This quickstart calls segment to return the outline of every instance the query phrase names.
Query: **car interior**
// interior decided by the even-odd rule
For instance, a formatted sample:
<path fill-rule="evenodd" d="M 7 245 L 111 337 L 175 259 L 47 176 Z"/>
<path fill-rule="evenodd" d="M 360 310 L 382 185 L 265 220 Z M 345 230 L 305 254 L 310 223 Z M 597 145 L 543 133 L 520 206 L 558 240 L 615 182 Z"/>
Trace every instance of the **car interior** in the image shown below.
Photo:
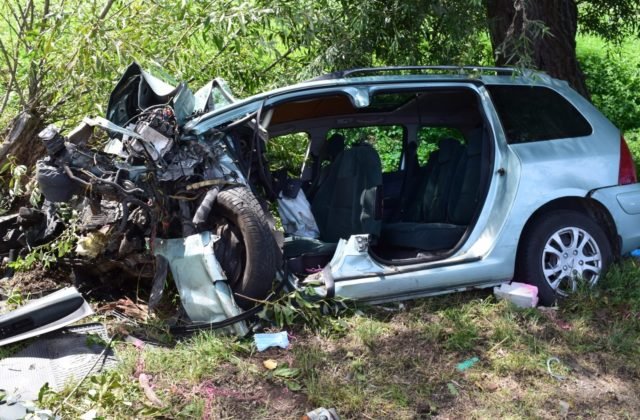
<path fill-rule="evenodd" d="M 349 95 L 337 93 L 278 103 L 268 110 L 266 127 L 269 134 L 269 147 L 277 147 L 279 140 L 293 135 L 306 144 L 306 159 L 299 173 L 295 174 L 309 202 L 320 233 L 319 238 L 295 237 L 285 241 L 283 251 L 291 270 L 299 274 L 307 274 L 329 262 L 340 239 L 347 239 L 354 234 L 370 234 L 370 254 L 382 263 L 398 265 L 445 258 L 463 244 L 481 209 L 488 189 L 493 156 L 493 145 L 478 95 L 472 90 L 461 86 L 417 91 L 378 91 L 370 99 L 369 107 L 355 107 Z"/>

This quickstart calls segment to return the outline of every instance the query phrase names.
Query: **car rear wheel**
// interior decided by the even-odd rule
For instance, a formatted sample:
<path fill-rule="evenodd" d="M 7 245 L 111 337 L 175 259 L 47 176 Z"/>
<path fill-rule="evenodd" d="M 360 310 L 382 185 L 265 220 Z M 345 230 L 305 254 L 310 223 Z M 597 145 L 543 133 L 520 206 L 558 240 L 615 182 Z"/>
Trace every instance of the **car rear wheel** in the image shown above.
<path fill-rule="evenodd" d="M 601 279 L 612 258 L 611 244 L 602 228 L 589 217 L 576 211 L 563 210 L 547 213 L 531 227 L 525 237 L 517 263 L 515 280 L 532 284 L 537 286 L 541 305 L 548 306 L 576 291 L 581 284 L 593 286 Z"/>

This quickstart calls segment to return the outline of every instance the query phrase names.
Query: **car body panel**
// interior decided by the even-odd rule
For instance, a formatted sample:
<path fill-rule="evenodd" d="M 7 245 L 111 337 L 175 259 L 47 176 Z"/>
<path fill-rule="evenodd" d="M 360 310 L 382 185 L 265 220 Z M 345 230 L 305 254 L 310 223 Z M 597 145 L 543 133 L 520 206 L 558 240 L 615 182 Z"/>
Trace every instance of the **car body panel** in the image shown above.
<path fill-rule="evenodd" d="M 634 215 L 640 214 L 640 191 L 629 191 L 631 192 L 621 193 L 616 196 L 618 202 L 622 208 L 627 214 Z"/>
<path fill-rule="evenodd" d="M 620 132 L 597 109 L 565 83 L 538 72 L 524 76 L 488 76 L 396 75 L 357 77 L 306 82 L 257 95 L 208 113 L 189 123 L 186 129 L 199 134 L 257 111 L 260 107 L 313 96 L 339 93 L 348 94 L 356 108 L 367 106 L 370 96 L 381 90 L 418 90 L 447 87 L 474 89 L 480 99 L 492 142 L 493 164 L 486 198 L 473 228 L 449 257 L 436 261 L 420 261 L 399 265 L 379 261 L 369 253 L 359 234 L 341 242 L 330 264 L 333 287 L 336 295 L 373 302 L 428 296 L 473 287 L 487 287 L 511 280 L 515 270 L 517 248 L 526 224 L 537 211 L 557 199 L 566 198 L 584 199 L 590 196 L 605 206 L 615 221 L 621 240 L 623 254 L 640 245 L 640 184 L 617 188 L 620 153 Z M 513 144 L 508 143 L 490 95 L 484 85 L 516 85 L 539 86 L 553 89 L 575 106 L 593 128 L 589 136 Z"/>
<path fill-rule="evenodd" d="M 625 254 L 635 249 L 640 247 L 640 210 L 637 203 L 640 199 L 640 183 L 603 188 L 593 191 L 589 196 L 604 205 L 609 211 L 615 223 L 617 232 L 620 239 L 621 254 Z M 624 206 L 629 209 L 637 213 L 631 213 L 622 206 Z"/>
<path fill-rule="evenodd" d="M 473 287 L 487 287 L 509 281 L 512 276 L 512 270 L 507 267 L 501 258 L 486 258 L 484 259 L 462 261 L 448 260 L 446 265 L 435 263 L 427 264 L 425 269 L 417 271 L 406 271 L 395 274 L 352 279 L 341 281 L 335 283 L 335 295 L 358 300 L 377 302 L 407 299 L 443 293 Z"/>
<path fill-rule="evenodd" d="M 281 99 L 291 97 L 308 95 L 313 92 L 320 92 L 324 89 L 343 88 L 344 92 L 361 85 L 369 86 L 369 89 L 377 85 L 383 88 L 392 84 L 408 87 L 412 85 L 429 86 L 435 86 L 439 83 L 454 84 L 459 85 L 463 83 L 480 85 L 484 83 L 499 84 L 523 84 L 539 86 L 557 85 L 561 88 L 570 89 L 564 82 L 557 81 L 542 73 L 531 72 L 528 76 L 513 77 L 509 76 L 484 76 L 474 77 L 470 75 L 431 75 L 425 74 L 403 75 L 390 75 L 343 78 L 308 81 L 260 93 L 219 108 L 189 121 L 184 127 L 184 131 L 199 134 L 217 126 L 241 117 L 258 109 L 263 101 L 277 97 Z"/>

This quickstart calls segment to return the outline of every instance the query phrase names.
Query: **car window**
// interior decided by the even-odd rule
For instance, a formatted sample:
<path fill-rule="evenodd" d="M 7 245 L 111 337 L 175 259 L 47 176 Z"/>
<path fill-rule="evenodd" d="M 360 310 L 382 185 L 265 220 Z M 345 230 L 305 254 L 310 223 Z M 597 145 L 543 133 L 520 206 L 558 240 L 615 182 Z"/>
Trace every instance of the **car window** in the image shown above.
<path fill-rule="evenodd" d="M 486 85 L 499 116 L 507 140 L 509 144 L 556 139 L 587 136 L 593 132 L 591 126 L 578 110 L 561 95 L 553 90 L 545 87 L 502 85 Z"/>
<path fill-rule="evenodd" d="M 289 175 L 293 177 L 299 177 L 306 157 L 310 141 L 309 133 L 303 132 L 294 133 L 270 138 L 267 145 L 267 151 L 266 155 L 271 171 L 286 169 Z"/>
<path fill-rule="evenodd" d="M 327 138 L 336 133 L 341 134 L 345 139 L 345 145 L 349 147 L 354 144 L 360 142 L 365 142 L 373 146 L 380 156 L 383 174 L 396 171 L 400 169 L 405 133 L 404 127 L 399 125 L 390 125 L 388 126 L 373 126 L 350 128 L 331 129 L 327 134 Z"/>
<path fill-rule="evenodd" d="M 465 138 L 459 129 L 447 127 L 434 127 L 424 126 L 419 128 L 417 134 L 418 144 L 417 155 L 420 166 L 424 166 L 428 161 L 430 154 L 438 149 L 438 142 L 445 138 L 453 138 L 458 140 L 463 143 Z"/>

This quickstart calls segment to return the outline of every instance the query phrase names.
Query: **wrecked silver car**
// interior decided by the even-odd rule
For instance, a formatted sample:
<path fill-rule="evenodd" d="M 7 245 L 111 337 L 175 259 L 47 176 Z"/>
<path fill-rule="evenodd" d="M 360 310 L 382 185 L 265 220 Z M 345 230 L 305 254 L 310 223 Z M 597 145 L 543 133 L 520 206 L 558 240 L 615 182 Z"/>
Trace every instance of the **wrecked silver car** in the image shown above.
<path fill-rule="evenodd" d="M 128 272 L 153 278 L 150 306 L 157 302 L 170 269 L 186 311 L 193 322 L 215 322 L 235 315 L 265 298 L 278 278 L 280 285 L 314 285 L 322 295 L 381 302 L 498 285 L 514 279 L 538 286 L 541 304 L 549 304 L 575 290 L 580 281 L 595 285 L 614 258 L 640 246 L 640 192 L 631 155 L 619 131 L 603 115 L 565 83 L 541 74 L 520 74 L 514 69 L 433 67 L 352 70 L 236 101 L 220 79 L 193 94 L 184 84 L 172 87 L 132 64 L 111 94 L 106 117 L 88 118 L 66 137 L 51 127 L 40 134 L 49 155 L 38 163 L 37 179 L 48 204 L 82 198 L 77 254 L 93 261 L 80 269 L 89 273 Z M 271 169 L 265 153 L 268 143 L 293 134 L 305 142 L 306 157 L 297 175 Z M 40 219 L 40 231 L 55 232 L 45 211 L 28 213 L 20 220 Z M 96 131 L 109 133 L 103 152 L 90 148 Z M 268 210 L 277 207 L 282 231 Z"/>

